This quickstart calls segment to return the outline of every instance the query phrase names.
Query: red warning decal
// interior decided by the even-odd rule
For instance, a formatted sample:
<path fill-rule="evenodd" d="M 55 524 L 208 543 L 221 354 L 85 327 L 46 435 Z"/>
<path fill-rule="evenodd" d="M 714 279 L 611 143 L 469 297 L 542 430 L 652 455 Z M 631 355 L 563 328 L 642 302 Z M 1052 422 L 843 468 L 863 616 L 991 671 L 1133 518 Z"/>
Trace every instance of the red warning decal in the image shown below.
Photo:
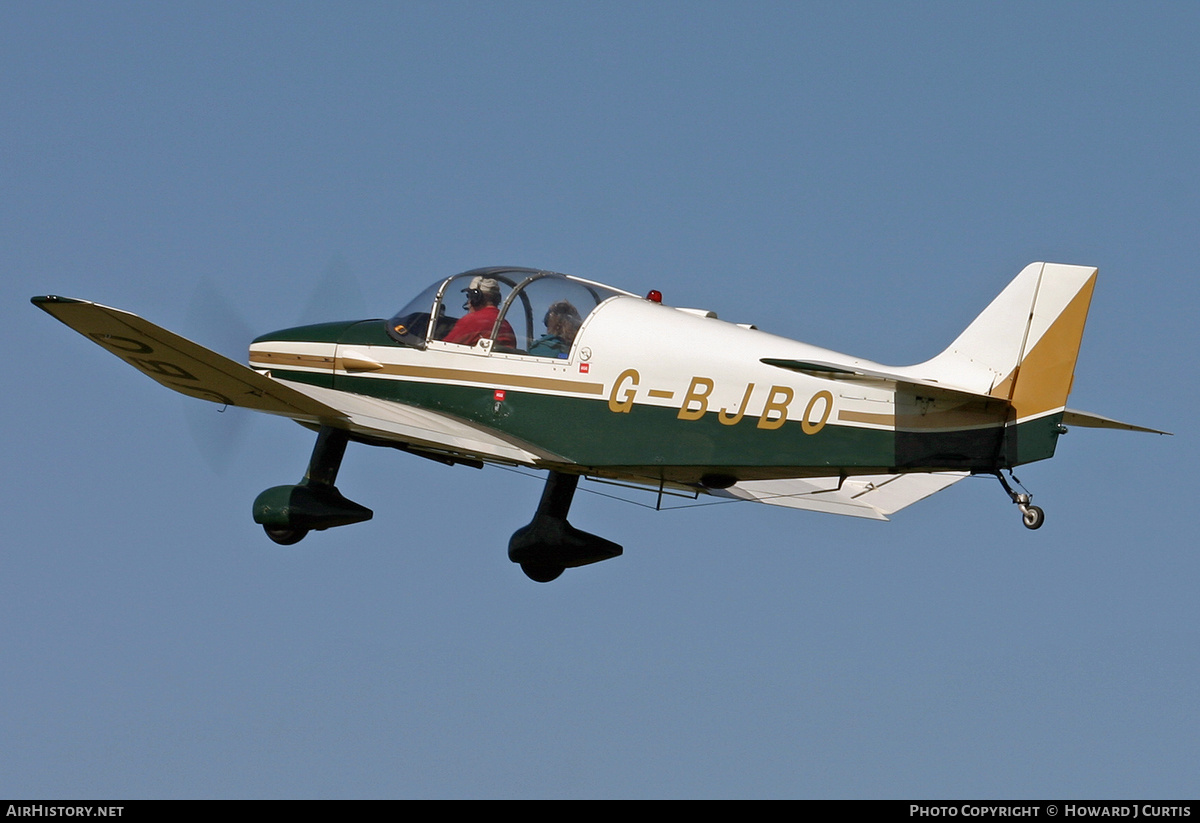
<path fill-rule="evenodd" d="M 494 391 L 494 399 L 497 401 L 502 401 L 505 399 L 506 391 L 498 389 Z"/>

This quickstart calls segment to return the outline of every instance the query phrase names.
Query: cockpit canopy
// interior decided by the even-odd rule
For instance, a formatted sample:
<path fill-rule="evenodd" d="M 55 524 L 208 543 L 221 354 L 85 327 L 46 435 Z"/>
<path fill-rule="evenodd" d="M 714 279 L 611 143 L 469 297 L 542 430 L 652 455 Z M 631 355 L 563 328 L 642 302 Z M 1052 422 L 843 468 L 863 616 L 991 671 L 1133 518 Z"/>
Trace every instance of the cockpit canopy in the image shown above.
<path fill-rule="evenodd" d="M 567 275 L 530 269 L 497 267 L 477 269 L 449 277 L 430 286 L 387 321 L 387 332 L 392 338 L 406 345 L 425 348 L 429 340 L 472 346 L 482 339 L 493 340 L 491 350 L 555 358 L 566 358 L 582 322 L 599 304 L 612 297 L 629 293 Z"/>

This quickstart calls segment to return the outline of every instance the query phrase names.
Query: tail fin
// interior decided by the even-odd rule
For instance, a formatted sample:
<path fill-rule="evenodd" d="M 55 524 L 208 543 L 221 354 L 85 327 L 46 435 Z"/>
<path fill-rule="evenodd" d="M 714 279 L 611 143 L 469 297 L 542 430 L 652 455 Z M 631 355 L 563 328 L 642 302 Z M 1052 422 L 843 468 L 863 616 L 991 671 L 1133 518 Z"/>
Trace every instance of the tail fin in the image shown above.
<path fill-rule="evenodd" d="M 921 373 L 944 384 L 1007 400 L 1013 407 L 1016 422 L 1062 410 L 1066 404 L 1097 273 L 1096 268 L 1048 263 L 1035 263 L 1027 266 L 945 351 L 918 367 Z"/>

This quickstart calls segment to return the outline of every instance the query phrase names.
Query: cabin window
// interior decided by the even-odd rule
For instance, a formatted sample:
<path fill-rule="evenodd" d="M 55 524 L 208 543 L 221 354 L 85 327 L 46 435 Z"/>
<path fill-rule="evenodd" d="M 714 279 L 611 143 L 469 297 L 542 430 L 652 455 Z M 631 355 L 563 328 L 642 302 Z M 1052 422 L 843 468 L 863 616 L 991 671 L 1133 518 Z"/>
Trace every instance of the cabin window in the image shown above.
<path fill-rule="evenodd" d="M 423 349 L 430 340 L 474 347 L 481 339 L 494 340 L 492 351 L 512 353 L 552 359 L 568 359 L 583 320 L 602 302 L 624 292 L 564 275 L 528 269 L 493 269 L 474 270 L 445 279 L 430 286 L 387 321 L 387 332 L 391 338 L 405 345 Z"/>
<path fill-rule="evenodd" d="M 516 335 L 516 346 L 509 349 L 500 346 L 499 339 L 495 350 L 508 351 L 551 359 L 568 359 L 577 334 L 584 320 L 601 302 L 619 293 L 615 290 L 556 274 L 538 273 L 520 284 L 504 305 L 500 323 L 507 323 Z"/>

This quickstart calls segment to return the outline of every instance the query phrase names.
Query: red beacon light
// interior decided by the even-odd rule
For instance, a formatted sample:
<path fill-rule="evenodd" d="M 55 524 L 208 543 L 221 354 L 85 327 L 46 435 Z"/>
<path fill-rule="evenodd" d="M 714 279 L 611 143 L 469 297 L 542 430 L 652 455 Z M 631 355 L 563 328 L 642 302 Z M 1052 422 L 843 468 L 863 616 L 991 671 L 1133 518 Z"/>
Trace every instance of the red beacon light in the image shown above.
<path fill-rule="evenodd" d="M 662 293 L 658 290 L 652 288 L 647 294 L 645 299 L 651 302 L 661 304 L 662 302 Z"/>

